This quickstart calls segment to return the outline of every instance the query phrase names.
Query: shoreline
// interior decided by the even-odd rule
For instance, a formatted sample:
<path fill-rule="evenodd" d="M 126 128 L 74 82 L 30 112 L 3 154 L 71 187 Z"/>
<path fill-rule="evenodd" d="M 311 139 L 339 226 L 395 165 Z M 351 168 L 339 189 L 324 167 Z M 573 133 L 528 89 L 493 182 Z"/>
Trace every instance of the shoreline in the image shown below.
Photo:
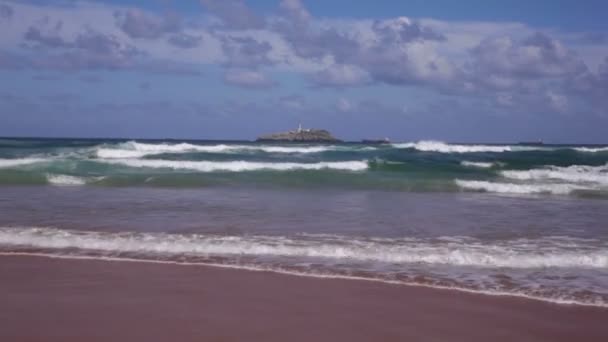
<path fill-rule="evenodd" d="M 548 304 L 564 306 L 585 307 L 595 308 L 608 310 L 608 305 L 579 302 L 569 300 L 551 299 L 524 294 L 505 292 L 493 292 L 485 290 L 478 290 L 421 283 L 407 282 L 404 281 L 335 274 L 318 274 L 279 269 L 265 268 L 253 266 L 197 262 L 143 259 L 131 258 L 67 255 L 58 255 L 42 253 L 16 252 L 0 252 L 0 258 L 5 257 L 29 257 L 68 260 L 95 261 L 117 263 L 123 262 L 128 263 L 139 263 L 165 265 L 170 265 L 184 267 L 207 267 L 239 271 L 269 273 L 288 276 L 326 280 L 359 281 L 407 287 L 418 287 L 441 291 L 462 293 L 472 295 L 496 297 L 502 297 L 527 300 Z"/>
<path fill-rule="evenodd" d="M 121 340 L 154 341 L 174 340 L 185 341 L 215 340 L 228 341 L 248 339 L 271 341 L 294 340 L 415 340 L 486 341 L 491 338 L 496 341 L 569 341 L 578 338 L 587 341 L 604 341 L 608 336 L 608 312 L 605 308 L 561 305 L 513 297 L 502 297 L 436 289 L 420 286 L 406 286 L 367 281 L 305 277 L 267 272 L 240 270 L 221 267 L 175 267 L 169 264 L 146 262 L 109 262 L 105 260 L 86 260 L 33 256 L 0 255 L 0 298 L 4 310 L 0 310 L 0 340 L 93 341 Z"/>

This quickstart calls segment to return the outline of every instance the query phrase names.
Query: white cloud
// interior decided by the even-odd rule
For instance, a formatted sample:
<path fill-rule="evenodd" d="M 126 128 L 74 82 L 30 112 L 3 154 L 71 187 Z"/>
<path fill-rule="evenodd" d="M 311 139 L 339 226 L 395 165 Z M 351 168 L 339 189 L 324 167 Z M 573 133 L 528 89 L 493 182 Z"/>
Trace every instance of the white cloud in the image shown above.
<path fill-rule="evenodd" d="M 354 107 L 354 105 L 348 100 L 344 98 L 339 98 L 336 104 L 336 108 L 340 111 L 343 112 L 347 112 L 351 111 Z"/>
<path fill-rule="evenodd" d="M 238 69 L 230 69 L 225 72 L 224 77 L 225 82 L 229 84 L 242 87 L 253 88 L 265 88 L 270 87 L 276 85 L 276 84 L 273 80 L 269 78 L 263 73 L 259 71 Z"/>
<path fill-rule="evenodd" d="M 31 27 L 46 29 L 57 27 L 52 36 L 74 45 L 83 34 L 90 32 L 108 37 L 122 48 L 132 47 L 138 52 L 135 58 L 125 52 L 124 68 L 133 67 L 131 57 L 158 64 L 215 65 L 225 69 L 224 82 L 245 87 L 267 87 L 277 84 L 260 70 L 297 73 L 316 84 L 324 86 L 343 87 L 383 83 L 399 87 L 422 86 L 441 92 L 451 92 L 478 97 L 484 96 L 503 106 L 517 104 L 524 91 L 532 103 L 544 103 L 548 109 L 566 111 L 589 96 L 581 91 L 575 93 L 564 85 L 582 79 L 599 79 L 598 67 L 608 54 L 608 48 L 604 42 L 585 39 L 585 32 L 576 33 L 534 28 L 521 23 L 503 22 L 451 22 L 426 18 L 350 19 L 314 18 L 300 0 L 282 0 L 273 14 L 264 16 L 250 9 L 245 1 L 233 0 L 228 2 L 209 0 L 202 1 L 214 11 L 199 14 L 183 13 L 180 21 L 164 14 L 143 9 L 135 10 L 123 6 L 93 2 L 79 1 L 60 6 L 48 5 L 40 6 L 33 2 L 5 2 L 0 0 L 0 4 L 7 3 L 12 7 L 11 20 L 0 21 L 0 52 L 16 56 L 27 53 L 44 55 L 43 46 L 28 50 L 23 38 Z M 241 45 L 227 48 L 226 37 L 258 42 L 257 49 L 240 49 Z M 335 106 L 351 111 L 353 105 L 345 98 Z M 131 24 L 126 31 L 124 13 L 131 14 Z M 286 25 L 292 31 L 282 31 L 279 24 Z M 22 66 L 11 61 L 5 67 Z M 239 18 L 238 13 L 247 13 L 246 18 Z M 63 49 L 75 48 L 70 44 Z"/>
<path fill-rule="evenodd" d="M 371 80 L 369 74 L 364 70 L 359 67 L 351 65 L 331 65 L 323 70 L 314 74 L 313 81 L 317 84 L 323 86 L 334 86 L 338 87 L 362 85 L 367 83 Z"/>

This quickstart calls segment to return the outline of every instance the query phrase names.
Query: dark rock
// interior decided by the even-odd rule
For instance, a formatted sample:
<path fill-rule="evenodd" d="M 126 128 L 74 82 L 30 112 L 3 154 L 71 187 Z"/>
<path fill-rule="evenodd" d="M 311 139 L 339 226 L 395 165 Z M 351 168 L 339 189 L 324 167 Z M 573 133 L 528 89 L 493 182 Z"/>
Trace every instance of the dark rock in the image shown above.
<path fill-rule="evenodd" d="M 320 129 L 302 129 L 301 127 L 296 130 L 286 132 L 282 132 L 260 136 L 256 141 L 261 142 L 339 142 L 342 141 L 332 136 L 330 132 L 326 130 Z"/>

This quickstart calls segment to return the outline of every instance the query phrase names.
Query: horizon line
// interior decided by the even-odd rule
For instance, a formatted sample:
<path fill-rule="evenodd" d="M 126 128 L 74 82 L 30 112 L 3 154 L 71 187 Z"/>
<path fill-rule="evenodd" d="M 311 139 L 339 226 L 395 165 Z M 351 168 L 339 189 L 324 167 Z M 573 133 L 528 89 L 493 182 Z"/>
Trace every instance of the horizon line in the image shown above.
<path fill-rule="evenodd" d="M 173 138 L 169 137 L 157 138 L 129 137 L 81 137 L 67 136 L 63 137 L 53 136 L 0 136 L 0 139 L 27 139 L 32 140 L 37 139 L 60 140 L 65 140 L 69 139 L 76 140 L 124 140 L 157 141 L 168 140 L 177 141 L 226 142 L 241 142 L 256 143 L 256 140 L 244 139 L 217 139 L 195 138 Z M 507 142 L 503 141 L 491 142 L 484 142 L 480 141 L 470 142 L 464 142 L 435 139 L 429 138 L 430 139 L 402 140 L 390 141 L 389 144 L 394 143 L 402 143 L 426 141 L 434 141 L 449 144 L 453 144 L 472 145 L 476 144 L 495 145 L 523 145 L 535 143 L 535 141 L 513 141 Z M 608 142 L 604 143 L 556 142 L 542 142 L 542 146 L 556 146 L 565 145 L 574 146 L 578 145 L 583 146 L 608 146 Z M 362 139 L 356 140 L 345 140 L 331 144 L 357 143 L 365 144 Z M 281 144 L 311 144 L 310 142 L 301 142 L 296 141 L 292 142 L 275 142 Z M 323 143 L 315 142 L 313 144 L 329 144 Z M 263 143 L 268 144 L 268 142 Z"/>

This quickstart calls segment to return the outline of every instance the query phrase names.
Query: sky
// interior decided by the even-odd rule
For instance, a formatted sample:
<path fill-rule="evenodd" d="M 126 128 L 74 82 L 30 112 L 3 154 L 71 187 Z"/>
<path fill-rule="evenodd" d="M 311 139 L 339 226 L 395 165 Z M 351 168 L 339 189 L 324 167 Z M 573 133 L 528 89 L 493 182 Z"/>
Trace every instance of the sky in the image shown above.
<path fill-rule="evenodd" d="M 255 139 L 258 135 L 302 126 L 329 129 L 335 136 L 347 140 L 390 137 L 393 141 L 435 140 L 465 142 L 511 142 L 540 139 L 549 143 L 608 143 L 608 35 L 608 1 L 530 0 L 495 1 L 401 0 L 350 1 L 344 0 L 147 0 L 70 1 L 66 0 L 0 0 L 0 136 L 210 139 Z"/>

